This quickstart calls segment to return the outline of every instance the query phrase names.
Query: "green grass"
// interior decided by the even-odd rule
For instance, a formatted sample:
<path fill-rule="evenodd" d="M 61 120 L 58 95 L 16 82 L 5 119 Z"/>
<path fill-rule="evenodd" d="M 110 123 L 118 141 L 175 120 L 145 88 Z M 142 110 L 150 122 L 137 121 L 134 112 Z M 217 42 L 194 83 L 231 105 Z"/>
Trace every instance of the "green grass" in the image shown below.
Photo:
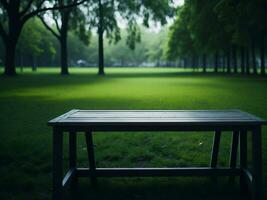
<path fill-rule="evenodd" d="M 58 70 L 45 68 L 33 73 L 28 69 L 18 76 L 14 77 L 0 77 L 0 195 L 0 199 L 16 200 L 27 199 L 50 199 L 51 193 L 51 130 L 46 124 L 48 120 L 73 108 L 82 109 L 241 109 L 267 119 L 267 78 L 244 76 L 205 74 L 169 68 L 165 69 L 159 68 L 145 69 L 141 68 L 115 69 L 107 69 L 105 77 L 96 76 L 96 69 L 71 69 L 71 76 L 58 76 Z M 174 133 L 122 133 L 114 132 L 110 134 L 100 133 L 94 135 L 97 167 L 145 167 L 204 166 L 209 164 L 212 139 L 212 134 L 202 133 L 190 134 L 182 133 L 178 134 Z M 95 189 L 90 188 L 89 179 L 81 179 L 78 189 L 72 193 L 65 191 L 65 199 L 182 199 L 239 199 L 238 185 L 232 188 L 225 178 L 219 179 L 218 185 L 214 185 L 208 178 L 116 178 L 112 179 L 104 178 L 99 178 L 99 187 Z M 227 167 L 229 156 L 230 134 L 223 134 L 219 164 Z M 265 198 L 267 198 L 267 138 L 267 128 L 263 129 L 263 149 Z M 79 164 L 87 167 L 86 150 L 84 140 L 84 136 L 80 133 L 78 144 Z M 67 152 L 67 139 L 64 147 Z M 67 153 L 63 160 L 67 161 Z"/>

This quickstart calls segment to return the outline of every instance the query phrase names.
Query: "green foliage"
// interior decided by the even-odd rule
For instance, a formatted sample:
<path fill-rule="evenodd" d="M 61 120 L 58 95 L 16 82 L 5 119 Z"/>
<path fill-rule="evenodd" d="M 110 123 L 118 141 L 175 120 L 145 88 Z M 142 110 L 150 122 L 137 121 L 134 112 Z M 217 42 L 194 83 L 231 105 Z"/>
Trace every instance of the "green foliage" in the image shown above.
<path fill-rule="evenodd" d="M 256 40 L 259 36 L 259 32 L 262 31 L 267 30 L 267 23 L 263 20 L 267 17 L 266 10 L 267 6 L 267 2 L 263 0 L 249 1 L 250 0 L 237 1 L 225 0 L 221 0 L 215 8 L 216 13 L 225 26 L 225 28 L 232 36 L 232 41 L 236 44 L 242 46 L 248 46 L 253 36 Z"/>
<path fill-rule="evenodd" d="M 126 43 L 131 49 L 135 49 L 135 44 L 140 42 L 141 38 L 140 29 L 137 24 L 137 20 L 143 19 L 143 24 L 147 27 L 149 27 L 149 21 L 158 21 L 163 25 L 167 23 L 166 17 L 171 17 L 173 14 L 173 7 L 169 4 L 171 4 L 172 0 L 157 1 L 151 0 L 147 0 L 143 1 L 139 0 L 135 1 L 115 0 L 114 1 L 102 0 L 90 0 L 87 7 L 88 9 L 88 15 L 91 27 L 99 28 L 100 18 L 100 13 L 99 4 L 101 1 L 102 14 L 103 26 L 102 28 L 106 34 L 111 44 L 112 42 L 117 43 L 121 39 L 120 32 L 119 24 L 117 23 L 118 19 L 118 16 L 123 19 L 126 24 L 127 22 L 127 28 L 128 34 L 127 38 Z"/>
<path fill-rule="evenodd" d="M 135 49 L 129 49 L 127 43 L 128 38 L 127 34 L 127 29 L 123 29 L 121 32 L 121 40 L 117 44 L 113 44 L 105 43 L 106 50 L 105 59 L 108 64 L 112 64 L 116 63 L 121 65 L 119 66 L 124 66 L 128 64 L 135 66 L 137 66 L 144 62 L 152 62 L 156 63 L 160 61 L 165 61 L 165 53 L 166 49 L 167 37 L 168 27 L 163 28 L 159 33 L 152 32 L 143 27 L 140 28 L 140 33 L 142 37 L 142 42 L 136 44 Z"/>
<path fill-rule="evenodd" d="M 85 19 L 87 18 L 86 13 L 81 9 L 77 7 L 71 10 L 73 11 L 70 14 L 70 31 L 73 31 L 85 45 L 89 45 L 92 34 L 90 29 L 87 23 L 89 22 Z"/>
<path fill-rule="evenodd" d="M 175 59 L 192 55 L 212 54 L 216 52 L 225 54 L 227 51 L 230 56 L 230 51 L 232 46 L 245 47 L 249 50 L 252 41 L 257 41 L 258 45 L 264 42 L 259 39 L 263 31 L 267 30 L 267 23 L 262 21 L 267 18 L 266 10 L 267 2 L 263 0 L 250 1 L 250 0 L 235 1 L 231 0 L 186 0 L 184 5 L 178 8 L 176 19 L 171 28 L 171 32 L 169 37 L 168 54 L 169 58 Z M 264 34 L 266 38 L 266 31 Z"/>
<path fill-rule="evenodd" d="M 190 16 L 187 11 L 186 6 L 183 8 L 178 10 L 178 16 L 174 23 L 170 28 L 168 47 L 167 55 L 168 53 L 168 58 L 174 60 L 178 58 L 180 57 L 178 56 L 189 56 L 195 54 L 196 49 L 193 40 L 193 38 L 186 22 Z"/>
<path fill-rule="evenodd" d="M 46 31 L 42 24 L 37 18 L 33 18 L 33 19 L 28 21 L 24 27 L 22 31 L 21 36 L 19 39 L 17 49 L 18 53 L 18 57 L 21 59 L 22 58 L 20 65 L 29 65 L 32 61 L 31 62 L 32 57 L 38 58 L 40 60 L 44 59 L 51 60 L 51 61 L 55 58 L 56 52 L 57 51 L 56 47 L 53 43 L 53 37 L 48 33 L 50 32 Z"/>
<path fill-rule="evenodd" d="M 127 31 L 129 34 L 127 38 L 126 43 L 129 47 L 130 49 L 134 49 L 135 48 L 135 44 L 136 42 L 140 42 L 141 40 L 141 35 L 140 30 L 137 24 L 138 23 L 132 22 L 130 22 L 128 27 L 127 30 Z"/>
<path fill-rule="evenodd" d="M 69 8 L 65 9 L 55 10 L 45 12 L 38 15 L 41 20 L 45 26 L 51 33 L 59 39 L 65 36 L 69 31 L 73 31 L 85 45 L 89 45 L 90 40 L 91 36 L 91 31 L 89 26 L 88 25 L 87 17 L 86 14 L 87 14 L 81 6 L 76 6 Z M 69 0 L 66 2 L 61 0 L 57 0 L 55 1 L 51 1 L 51 4 L 52 2 L 54 6 L 60 5 L 58 6 L 63 6 L 67 4 L 72 4 L 77 3 L 77 0 Z"/>
<path fill-rule="evenodd" d="M 162 28 L 160 32 L 156 32 L 150 31 L 144 27 L 139 27 L 142 38 L 142 41 L 136 45 L 134 50 L 128 48 L 127 42 L 128 34 L 127 29 L 120 30 L 121 40 L 115 44 L 109 42 L 108 38 L 106 38 L 104 46 L 105 46 L 105 59 L 108 67 L 113 64 L 122 66 L 133 65 L 137 66 L 144 62 L 154 62 L 154 63 L 166 60 L 165 56 L 166 52 L 166 44 L 168 40 L 167 36 L 168 32 L 168 27 Z M 60 63 L 60 48 L 57 40 L 42 24 L 38 18 L 34 18 L 27 23 L 22 32 L 17 49 L 18 52 L 16 60 L 22 60 L 18 65 L 26 66 L 30 66 L 32 62 L 31 55 L 34 55 L 36 59 L 36 65 L 42 66 L 47 65 L 58 66 Z M 96 34 L 92 34 L 89 45 L 86 45 L 74 31 L 70 31 L 68 39 L 68 50 L 69 54 L 68 59 L 70 66 L 77 66 L 77 60 L 83 60 L 87 62 L 89 66 L 96 65 L 98 58 L 98 39 Z M 0 40 L 0 58 L 3 62 L 4 48 L 2 42 Z M 38 51 L 34 51 L 36 47 Z"/>
<path fill-rule="evenodd" d="M 41 42 L 42 38 L 40 27 L 40 25 L 35 21 L 37 20 L 31 20 L 25 25 L 22 31 L 21 36 L 19 39 L 19 41 L 18 48 L 25 49 L 27 49 L 27 53 L 30 55 L 34 55 L 36 56 L 41 54 L 44 50 L 40 48 L 41 46 L 42 40 Z"/>
<path fill-rule="evenodd" d="M 156 34 L 151 34 L 153 33 L 147 34 L 147 38 L 143 38 L 143 42 L 144 40 L 148 41 L 146 54 L 148 57 L 150 61 L 155 62 L 165 61 L 168 60 L 167 55 L 168 39 L 169 27 L 167 26 L 162 28 L 160 32 Z"/>
<path fill-rule="evenodd" d="M 220 0 L 215 0 L 211 1 L 187 0 L 183 6 L 178 9 L 177 14 L 177 18 L 171 28 L 169 43 L 169 49 L 168 54 L 170 58 L 174 59 L 180 56 L 188 56 L 215 51 L 220 48 L 224 48 L 228 45 L 226 41 L 229 41 L 228 35 L 225 31 L 223 26 L 214 12 L 214 8 Z"/>

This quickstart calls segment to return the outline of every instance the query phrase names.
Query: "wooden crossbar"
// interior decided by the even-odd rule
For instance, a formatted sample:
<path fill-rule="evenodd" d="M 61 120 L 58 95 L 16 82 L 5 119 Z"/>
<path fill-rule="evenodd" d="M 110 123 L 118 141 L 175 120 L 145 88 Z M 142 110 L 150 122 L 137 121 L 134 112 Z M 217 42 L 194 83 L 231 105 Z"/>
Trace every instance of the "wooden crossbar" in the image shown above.
<path fill-rule="evenodd" d="M 80 177 L 87 177 L 92 175 L 92 173 L 98 177 L 153 177 L 157 176 L 162 177 L 187 176 L 240 176 L 241 170 L 238 168 L 233 169 L 227 168 L 217 168 L 204 167 L 200 168 L 98 168 L 93 172 L 88 168 L 78 168 L 77 171 L 77 176 Z"/>

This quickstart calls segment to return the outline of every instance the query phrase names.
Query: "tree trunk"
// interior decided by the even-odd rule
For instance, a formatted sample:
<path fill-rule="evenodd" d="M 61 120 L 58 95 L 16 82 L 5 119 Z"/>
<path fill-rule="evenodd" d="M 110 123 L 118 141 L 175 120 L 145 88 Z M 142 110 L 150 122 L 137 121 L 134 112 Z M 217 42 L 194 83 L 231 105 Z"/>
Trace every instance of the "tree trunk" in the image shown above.
<path fill-rule="evenodd" d="M 67 75 L 69 74 L 68 67 L 68 52 L 67 43 L 68 31 L 69 15 L 69 11 L 62 11 L 62 24 L 60 32 L 60 44 L 61 56 L 60 54 L 61 62 L 61 75 Z"/>
<path fill-rule="evenodd" d="M 16 48 L 18 40 L 19 37 L 22 29 L 23 24 L 19 19 L 17 13 L 16 7 L 10 7 L 9 14 L 8 26 L 9 28 L 8 32 L 4 39 L 5 51 L 5 62 L 4 60 L 5 67 L 4 74 L 10 76 L 16 75 L 15 58 Z"/>
<path fill-rule="evenodd" d="M 187 58 L 184 58 L 184 69 L 187 69 L 188 63 Z"/>
<path fill-rule="evenodd" d="M 21 49 L 21 47 L 17 49 L 18 51 L 17 50 L 18 60 L 18 65 L 20 68 L 20 72 L 23 72 L 23 57 Z"/>
<path fill-rule="evenodd" d="M 195 57 L 196 69 L 198 72 L 199 66 L 199 56 L 197 55 Z"/>
<path fill-rule="evenodd" d="M 233 59 L 232 57 L 233 62 L 234 72 L 235 73 L 239 72 L 238 71 L 237 62 L 236 47 L 237 46 L 233 46 L 232 49 L 232 55 Z"/>
<path fill-rule="evenodd" d="M 215 67 L 214 68 L 214 72 L 216 72 L 217 74 L 218 70 L 218 63 L 219 65 L 218 60 L 218 56 L 219 58 L 218 53 L 216 50 L 214 57 L 214 60 L 215 64 L 214 62 Z"/>
<path fill-rule="evenodd" d="M 194 72 L 196 68 L 196 57 L 194 54 L 191 58 L 191 65 L 193 69 Z"/>
<path fill-rule="evenodd" d="M 226 53 L 226 57 L 227 69 L 227 73 L 231 73 L 231 58 L 230 49 L 228 49 Z"/>
<path fill-rule="evenodd" d="M 10 76 L 16 75 L 15 62 L 15 57 L 16 43 L 15 41 L 9 40 L 9 41 L 5 43 L 5 62 L 4 60 L 5 69 L 4 74 Z"/>
<path fill-rule="evenodd" d="M 203 71 L 205 74 L 206 70 L 206 66 L 207 68 L 206 61 L 206 54 L 203 54 Z"/>
<path fill-rule="evenodd" d="M 265 75 L 266 74 L 265 69 L 265 38 L 264 31 L 262 31 L 261 36 L 260 48 L 261 62 L 261 75 Z"/>
<path fill-rule="evenodd" d="M 240 56 L 241 60 L 241 73 L 244 74 L 245 72 L 245 48 L 243 47 L 241 47 L 240 51 L 241 55 L 240 53 L 241 58 Z"/>
<path fill-rule="evenodd" d="M 249 47 L 247 47 L 246 50 L 246 73 L 249 74 L 250 74 L 250 58 Z"/>
<path fill-rule="evenodd" d="M 223 55 L 222 56 L 222 71 L 225 72 L 226 64 L 226 58 L 225 54 Z"/>
<path fill-rule="evenodd" d="M 37 71 L 36 62 L 36 56 L 34 55 L 30 56 L 32 57 L 32 70 L 33 72 Z"/>
<path fill-rule="evenodd" d="M 103 34 L 102 32 L 100 33 L 99 31 L 98 35 L 99 33 L 99 48 L 98 46 L 99 54 L 99 69 L 98 73 L 99 75 L 103 75 L 105 74 L 104 69 L 104 55 L 103 40 Z"/>
<path fill-rule="evenodd" d="M 103 75 L 105 74 L 104 69 L 104 49 L 103 44 L 104 46 L 103 41 L 103 10 L 101 0 L 99 0 L 99 19 L 98 34 L 99 38 L 98 39 L 99 47 L 98 45 L 99 59 L 99 69 L 98 73 L 99 75 Z"/>
<path fill-rule="evenodd" d="M 66 37 L 62 37 L 61 35 L 60 42 L 61 55 L 60 53 L 61 58 L 60 56 L 61 62 L 61 75 L 67 75 L 69 74 L 68 70 L 67 53 L 67 41 Z"/>
<path fill-rule="evenodd" d="M 257 74 L 257 67 L 256 60 L 255 45 L 255 40 L 256 39 L 252 38 L 251 49 L 252 62 L 253 68 L 253 74 Z"/>

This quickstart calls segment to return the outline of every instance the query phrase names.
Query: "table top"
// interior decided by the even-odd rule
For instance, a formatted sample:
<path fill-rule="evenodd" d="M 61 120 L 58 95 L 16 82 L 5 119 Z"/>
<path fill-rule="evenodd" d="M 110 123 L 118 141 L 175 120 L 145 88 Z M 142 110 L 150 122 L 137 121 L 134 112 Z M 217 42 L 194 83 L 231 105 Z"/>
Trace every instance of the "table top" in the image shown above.
<path fill-rule="evenodd" d="M 245 112 L 238 110 L 78 110 L 74 109 L 56 118 L 49 121 L 47 125 L 54 126 L 66 125 L 89 126 L 102 126 L 106 125 L 121 126 L 119 125 L 126 126 L 141 126 L 164 125 L 168 126 L 197 125 L 262 125 L 267 124 L 267 121 L 255 116 Z"/>

